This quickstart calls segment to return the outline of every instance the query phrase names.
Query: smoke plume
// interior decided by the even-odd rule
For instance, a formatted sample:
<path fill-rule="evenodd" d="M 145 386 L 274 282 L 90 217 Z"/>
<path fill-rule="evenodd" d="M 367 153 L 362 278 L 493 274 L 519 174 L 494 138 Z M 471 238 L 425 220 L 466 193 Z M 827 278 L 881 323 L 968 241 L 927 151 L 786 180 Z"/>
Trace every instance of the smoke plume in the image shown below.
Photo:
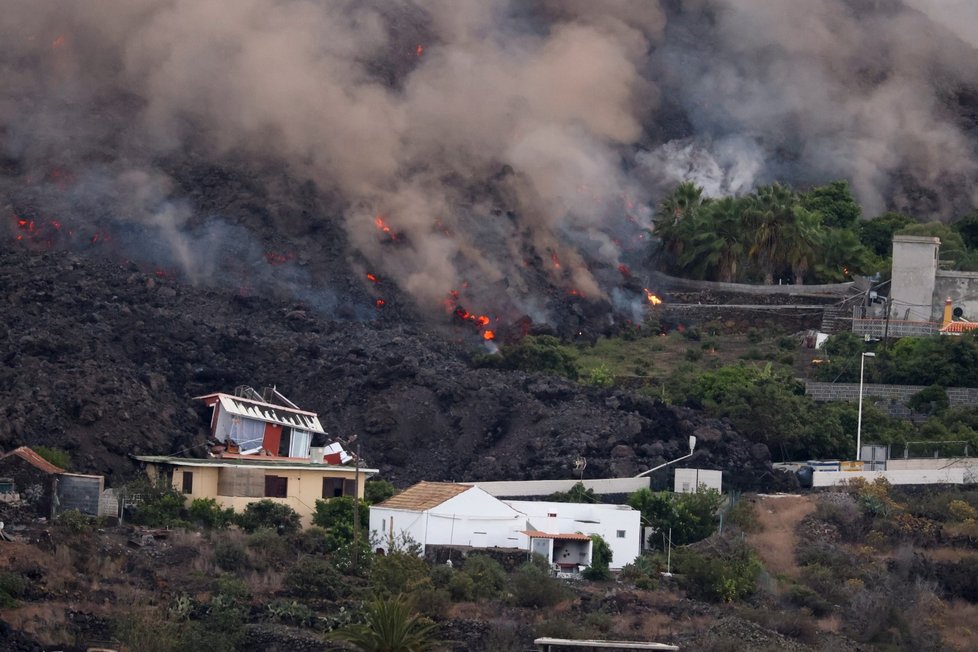
<path fill-rule="evenodd" d="M 653 204 L 676 182 L 692 178 L 713 194 L 749 192 L 757 184 L 780 180 L 804 185 L 849 178 L 868 216 L 891 207 L 946 218 L 978 201 L 974 106 L 978 101 L 978 72 L 971 65 L 978 42 L 978 9 L 966 1 L 897 0 L 662 0 L 236 0 L 54 0 L 47 2 L 8 2 L 0 14 L 4 79 L 0 94 L 0 188 L 14 209 L 30 203 L 36 210 L 138 223 L 195 279 L 214 273 L 187 237 L 215 215 L 200 215 L 184 187 L 169 178 L 176 160 L 204 160 L 313 181 L 329 210 L 306 218 L 341 224 L 349 247 L 371 273 L 391 280 L 425 307 L 440 305 L 453 289 L 475 310 L 521 312 L 548 319 L 541 287 L 617 303 L 615 270 L 641 241 Z M 213 248 L 222 231 L 209 229 L 204 249 Z"/>

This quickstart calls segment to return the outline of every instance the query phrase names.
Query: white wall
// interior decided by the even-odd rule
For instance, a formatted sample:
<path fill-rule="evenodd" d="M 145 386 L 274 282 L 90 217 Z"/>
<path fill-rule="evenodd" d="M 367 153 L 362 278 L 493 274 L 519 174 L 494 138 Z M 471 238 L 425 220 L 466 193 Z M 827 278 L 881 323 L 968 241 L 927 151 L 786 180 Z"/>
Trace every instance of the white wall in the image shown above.
<path fill-rule="evenodd" d="M 859 477 L 871 482 L 880 477 L 884 478 L 893 485 L 951 484 L 963 484 L 965 468 L 954 468 L 925 470 L 897 470 L 854 472 L 841 472 L 818 471 L 813 474 L 813 487 L 819 487 L 841 485 L 851 479 Z"/>
<path fill-rule="evenodd" d="M 680 468 L 675 469 L 674 484 L 674 492 L 681 493 L 695 493 L 702 485 L 707 489 L 713 489 L 719 492 L 722 491 L 722 472 L 717 470 L 695 469 L 689 469 Z"/>
<path fill-rule="evenodd" d="M 612 549 L 613 557 L 610 567 L 616 570 L 633 561 L 640 555 L 641 536 L 640 512 L 624 505 L 592 504 L 529 501 L 502 501 L 511 507 L 527 515 L 531 529 L 552 533 L 581 533 L 589 535 L 599 534 Z M 624 537 L 618 537 L 618 531 L 624 531 Z M 548 514 L 556 514 L 555 518 Z"/>
<path fill-rule="evenodd" d="M 392 534 L 396 544 L 405 535 L 422 545 L 423 550 L 429 545 L 453 545 L 486 548 L 496 547 L 505 548 L 527 549 L 529 539 L 520 532 L 527 529 L 527 519 L 525 515 L 508 506 L 480 489 L 474 487 L 425 512 L 377 507 L 370 507 L 370 526 L 371 536 L 377 536 L 382 540 L 374 546 L 387 551 Z"/>
<path fill-rule="evenodd" d="M 649 488 L 651 479 L 647 477 L 640 478 L 617 478 L 574 480 L 504 481 L 479 482 L 465 483 L 474 485 L 497 497 L 548 496 L 556 492 L 566 492 L 571 490 L 576 484 L 580 483 L 597 494 L 630 494 L 642 488 Z"/>

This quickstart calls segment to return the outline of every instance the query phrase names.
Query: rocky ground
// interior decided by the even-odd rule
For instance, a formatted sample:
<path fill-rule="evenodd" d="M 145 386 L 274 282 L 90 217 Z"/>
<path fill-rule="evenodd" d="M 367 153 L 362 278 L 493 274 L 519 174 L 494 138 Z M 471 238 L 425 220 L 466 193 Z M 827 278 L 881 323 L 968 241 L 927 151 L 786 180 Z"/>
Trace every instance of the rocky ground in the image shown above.
<path fill-rule="evenodd" d="M 583 454 L 594 477 L 629 475 L 682 454 L 692 433 L 700 443 L 690 465 L 724 469 L 729 485 L 747 488 L 776 485 L 765 446 L 749 444 L 725 423 L 624 391 L 589 388 L 564 379 L 470 367 L 470 355 L 484 350 L 478 335 L 462 325 L 433 328 L 384 316 L 371 320 L 339 320 L 307 303 L 227 289 L 204 288 L 139 266 L 82 255 L 9 249 L 0 251 L 0 278 L 4 278 L 0 324 L 0 394 L 3 406 L 0 447 L 40 444 L 64 448 L 72 455 L 77 470 L 105 473 L 110 484 L 133 473 L 130 454 L 203 454 L 207 420 L 206 409 L 192 397 L 245 384 L 260 387 L 271 383 L 304 408 L 319 412 L 327 430 L 340 438 L 358 434 L 366 460 L 399 486 L 418 481 L 569 477 L 574 459 Z"/>

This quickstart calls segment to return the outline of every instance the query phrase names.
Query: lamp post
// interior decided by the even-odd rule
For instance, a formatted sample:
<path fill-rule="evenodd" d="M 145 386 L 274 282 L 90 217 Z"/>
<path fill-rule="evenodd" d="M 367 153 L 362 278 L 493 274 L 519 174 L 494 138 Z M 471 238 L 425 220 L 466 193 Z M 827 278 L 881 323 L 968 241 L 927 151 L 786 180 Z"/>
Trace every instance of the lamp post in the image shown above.
<path fill-rule="evenodd" d="M 872 352 L 863 352 L 861 355 L 860 376 L 857 427 L 856 456 L 856 461 L 861 461 L 861 432 L 862 414 L 863 392 L 863 387 L 865 360 L 868 357 L 875 357 L 876 354 Z"/>

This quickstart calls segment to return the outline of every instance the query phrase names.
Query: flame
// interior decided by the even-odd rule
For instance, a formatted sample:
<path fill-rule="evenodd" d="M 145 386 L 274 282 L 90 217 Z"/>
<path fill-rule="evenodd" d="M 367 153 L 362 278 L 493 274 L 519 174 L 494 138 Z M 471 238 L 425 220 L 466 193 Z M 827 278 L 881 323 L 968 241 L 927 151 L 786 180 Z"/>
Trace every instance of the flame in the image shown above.
<path fill-rule="evenodd" d="M 493 340 L 495 337 L 495 333 L 491 330 L 485 330 L 482 334 L 484 340 L 488 340 L 486 341 Z"/>
<path fill-rule="evenodd" d="M 379 282 L 378 278 L 373 274 L 371 273 L 367 273 L 366 278 L 367 276 L 367 279 L 375 283 Z"/>
<path fill-rule="evenodd" d="M 375 306 L 379 309 L 384 307 L 386 302 L 382 299 L 377 299 L 375 302 Z"/>
<path fill-rule="evenodd" d="M 391 240 L 398 240 L 398 235 L 392 229 L 385 221 L 381 215 L 377 215 L 374 221 L 376 228 L 381 231 L 385 234 L 390 237 Z"/>
<path fill-rule="evenodd" d="M 424 52 L 424 45 L 422 44 L 417 44 L 415 52 L 417 57 L 419 57 L 423 56 Z"/>
<path fill-rule="evenodd" d="M 647 301 L 653 306 L 659 305 L 663 303 L 663 300 L 653 293 L 647 288 L 643 288 L 646 295 Z"/>

